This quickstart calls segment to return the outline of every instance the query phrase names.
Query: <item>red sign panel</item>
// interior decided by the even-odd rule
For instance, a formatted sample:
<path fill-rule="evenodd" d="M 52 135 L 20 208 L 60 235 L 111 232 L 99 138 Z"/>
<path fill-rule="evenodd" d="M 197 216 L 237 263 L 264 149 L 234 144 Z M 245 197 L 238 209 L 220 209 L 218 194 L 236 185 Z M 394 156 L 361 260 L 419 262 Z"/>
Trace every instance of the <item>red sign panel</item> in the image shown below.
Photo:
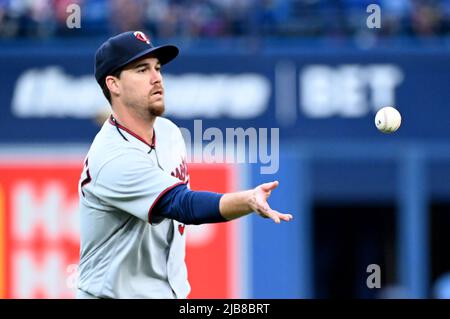
<path fill-rule="evenodd" d="M 238 289 L 239 279 L 237 275 L 237 244 L 239 240 L 237 237 L 237 221 L 232 222 L 215 224 L 208 224 L 196 226 L 191 225 L 187 226 L 187 249 L 186 258 L 189 280 L 193 288 L 189 298 L 238 298 L 239 294 Z M 220 164 L 200 164 L 190 164 L 189 169 L 191 180 L 190 185 L 192 190 L 207 190 L 222 193 L 236 191 L 236 180 L 233 167 Z"/>
<path fill-rule="evenodd" d="M 77 264 L 79 259 L 78 182 L 82 167 L 82 162 L 65 161 L 49 162 L 30 161 L 18 164 L 12 161 L 0 163 L 0 298 L 74 298 L 77 275 Z M 237 252 L 234 248 L 236 240 L 235 223 L 194 226 L 187 226 L 187 259 L 189 279 L 192 287 L 190 298 L 237 298 L 237 284 L 235 256 Z M 192 189 L 225 192 L 235 190 L 233 168 L 225 165 L 197 165 L 189 165 Z"/>

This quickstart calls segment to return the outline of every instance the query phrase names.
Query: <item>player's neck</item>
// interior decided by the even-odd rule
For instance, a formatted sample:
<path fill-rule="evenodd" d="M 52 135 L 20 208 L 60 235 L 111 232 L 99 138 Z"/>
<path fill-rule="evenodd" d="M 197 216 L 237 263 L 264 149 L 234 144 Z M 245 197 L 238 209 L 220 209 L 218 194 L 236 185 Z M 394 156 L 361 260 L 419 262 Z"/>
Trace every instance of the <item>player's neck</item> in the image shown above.
<path fill-rule="evenodd" d="M 153 139 L 153 131 L 154 133 L 153 127 L 156 117 L 154 116 L 146 120 L 141 118 L 137 116 L 134 116 L 127 112 L 121 112 L 113 111 L 112 114 L 113 116 L 119 124 L 125 127 L 129 130 L 143 139 L 149 144 L 151 144 Z"/>

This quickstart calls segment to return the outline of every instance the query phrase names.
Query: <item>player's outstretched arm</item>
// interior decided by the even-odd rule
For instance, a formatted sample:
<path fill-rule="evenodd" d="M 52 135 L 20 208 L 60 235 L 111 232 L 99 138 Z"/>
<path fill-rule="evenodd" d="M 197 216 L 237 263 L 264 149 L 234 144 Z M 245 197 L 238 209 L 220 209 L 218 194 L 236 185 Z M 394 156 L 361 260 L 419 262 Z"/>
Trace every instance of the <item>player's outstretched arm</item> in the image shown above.
<path fill-rule="evenodd" d="M 227 193 L 222 196 L 219 204 L 221 215 L 227 220 L 231 220 L 248 214 L 254 211 L 261 216 L 265 218 L 271 218 L 276 223 L 280 223 L 280 220 L 289 221 L 294 217 L 290 214 L 283 214 L 271 208 L 268 203 L 267 200 L 271 193 L 278 185 L 278 181 L 265 183 L 258 186 L 251 190 L 233 193 Z"/>
<path fill-rule="evenodd" d="M 278 186 L 278 181 L 267 183 L 258 186 L 254 189 L 240 192 L 223 194 L 211 192 L 199 191 L 191 191 L 183 184 L 175 187 L 164 194 L 149 213 L 149 222 L 152 222 L 151 216 L 155 218 L 161 217 L 173 219 L 186 224 L 199 224 L 225 222 L 248 214 L 254 211 L 262 217 L 272 219 L 279 224 L 281 220 L 288 221 L 292 219 L 292 215 L 288 214 L 282 214 L 272 209 L 268 204 L 267 200 L 272 190 Z"/>

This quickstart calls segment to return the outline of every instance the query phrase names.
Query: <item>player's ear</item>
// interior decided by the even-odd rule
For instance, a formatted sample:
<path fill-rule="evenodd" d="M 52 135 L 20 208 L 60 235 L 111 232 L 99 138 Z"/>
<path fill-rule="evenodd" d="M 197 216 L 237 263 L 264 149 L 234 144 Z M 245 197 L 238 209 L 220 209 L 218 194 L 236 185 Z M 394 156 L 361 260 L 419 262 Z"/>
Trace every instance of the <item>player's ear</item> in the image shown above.
<path fill-rule="evenodd" d="M 112 93 L 119 94 L 119 89 L 118 80 L 116 77 L 109 75 L 105 78 L 105 81 L 106 85 L 111 92 Z"/>

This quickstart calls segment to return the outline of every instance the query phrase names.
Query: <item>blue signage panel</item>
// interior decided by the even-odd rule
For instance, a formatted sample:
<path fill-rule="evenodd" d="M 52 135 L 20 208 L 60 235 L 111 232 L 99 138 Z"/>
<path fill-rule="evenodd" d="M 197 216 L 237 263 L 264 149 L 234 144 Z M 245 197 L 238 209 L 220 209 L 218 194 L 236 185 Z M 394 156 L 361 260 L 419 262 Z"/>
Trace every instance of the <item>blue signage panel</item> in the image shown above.
<path fill-rule="evenodd" d="M 181 57 L 163 68 L 166 91 L 166 115 L 179 125 L 194 132 L 194 119 L 201 119 L 203 130 L 214 127 L 224 130 L 228 128 L 280 128 L 280 138 L 377 140 L 384 137 L 374 126 L 374 115 L 379 108 L 390 105 L 399 109 L 403 120 L 402 125 L 392 140 L 409 138 L 446 140 L 450 133 L 450 89 L 450 55 L 445 51 L 428 51 L 419 54 L 415 51 L 353 51 L 349 50 L 332 52 L 321 48 L 314 52 L 299 50 L 287 52 L 262 51 L 256 54 L 224 53 L 220 51 L 207 55 L 182 52 Z M 95 46 L 76 47 L 42 46 L 38 49 L 24 46 L 16 48 L 10 46 L 0 52 L 0 100 L 2 107 L 0 122 L 0 142 L 89 142 L 100 128 L 94 119 L 99 114 L 108 110 L 108 104 L 93 76 Z"/>

